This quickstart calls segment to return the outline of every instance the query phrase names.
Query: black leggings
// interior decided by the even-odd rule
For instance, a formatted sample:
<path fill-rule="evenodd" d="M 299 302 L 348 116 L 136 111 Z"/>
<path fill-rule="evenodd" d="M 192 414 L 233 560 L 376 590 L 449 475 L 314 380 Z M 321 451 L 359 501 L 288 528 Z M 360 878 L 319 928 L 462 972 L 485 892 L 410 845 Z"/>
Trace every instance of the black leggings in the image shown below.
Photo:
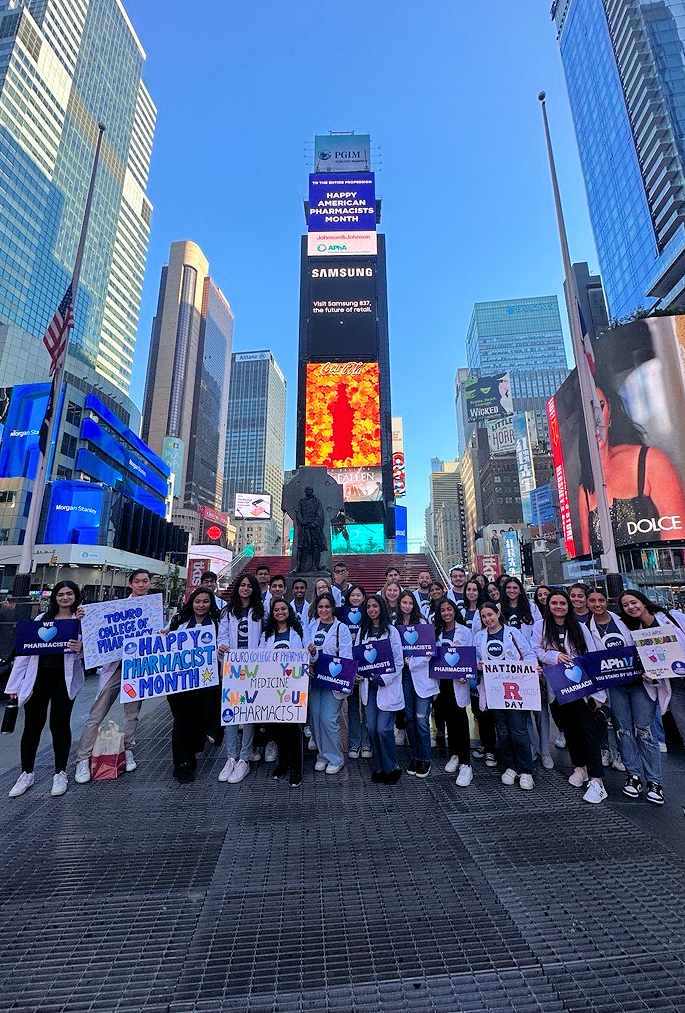
<path fill-rule="evenodd" d="M 478 727 L 481 747 L 486 753 L 496 753 L 496 730 L 495 713 L 489 709 L 481 710 L 480 705 L 480 699 L 477 693 L 471 695 L 471 708 Z"/>
<path fill-rule="evenodd" d="M 556 700 L 550 702 L 550 709 L 555 722 L 565 736 L 570 757 L 574 767 L 586 767 L 590 778 L 603 778 L 603 769 L 601 758 L 601 751 L 603 734 L 606 728 L 606 724 L 601 712 L 592 709 L 592 705 L 583 699 L 561 704 Z"/>
<path fill-rule="evenodd" d="M 282 773 L 289 772 L 292 776 L 297 777 L 301 780 L 303 775 L 303 728 L 301 724 L 280 723 L 269 726 L 278 747 L 278 754 L 277 769 Z"/>
<path fill-rule="evenodd" d="M 69 699 L 64 677 L 50 673 L 42 673 L 39 669 L 32 693 L 24 707 L 25 722 L 20 747 L 22 772 L 32 773 L 42 732 L 46 723 L 49 706 L 50 710 L 49 724 L 52 737 L 56 773 L 66 770 L 71 744 L 70 719 L 74 701 Z"/>
<path fill-rule="evenodd" d="M 444 718 L 447 734 L 447 751 L 449 756 L 458 756 L 460 764 L 470 765 L 470 733 L 467 713 L 466 709 L 458 706 L 455 697 L 453 681 L 449 679 L 440 679 L 439 684 L 439 693 L 437 698 L 440 706 L 440 713 Z"/>
<path fill-rule="evenodd" d="M 193 690 L 169 695 L 167 699 L 173 715 L 172 740 L 172 755 L 175 768 L 196 769 L 196 754 L 203 751 L 205 740 L 207 713 L 207 694 L 212 690 L 208 689 Z"/>

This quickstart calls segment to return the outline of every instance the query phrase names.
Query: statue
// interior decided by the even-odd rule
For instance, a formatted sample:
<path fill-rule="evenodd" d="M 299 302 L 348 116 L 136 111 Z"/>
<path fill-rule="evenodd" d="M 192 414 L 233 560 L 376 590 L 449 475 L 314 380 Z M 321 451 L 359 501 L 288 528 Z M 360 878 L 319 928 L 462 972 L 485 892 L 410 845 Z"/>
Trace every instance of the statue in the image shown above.
<path fill-rule="evenodd" d="M 324 531 L 324 514 L 321 502 L 315 495 L 312 486 L 307 486 L 304 491 L 305 495 L 299 501 L 296 508 L 295 518 L 298 539 L 297 564 L 297 572 L 319 571 L 321 553 L 327 548 Z"/>

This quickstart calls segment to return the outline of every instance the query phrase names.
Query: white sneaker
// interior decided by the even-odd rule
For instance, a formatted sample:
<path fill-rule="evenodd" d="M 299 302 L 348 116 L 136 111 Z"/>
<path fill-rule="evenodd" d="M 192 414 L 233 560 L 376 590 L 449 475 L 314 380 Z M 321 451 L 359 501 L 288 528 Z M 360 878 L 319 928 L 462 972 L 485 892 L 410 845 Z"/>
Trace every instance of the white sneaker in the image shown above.
<path fill-rule="evenodd" d="M 601 749 L 601 762 L 603 767 L 607 768 L 611 766 L 611 755 L 609 749 Z"/>
<path fill-rule="evenodd" d="M 260 762 L 262 758 L 262 753 L 258 750 L 254 750 L 248 757 L 249 762 Z"/>
<path fill-rule="evenodd" d="M 436 741 L 436 737 L 435 735 L 431 733 L 430 742 L 431 740 L 431 747 L 435 747 L 437 743 Z"/>
<path fill-rule="evenodd" d="M 445 772 L 450 774 L 454 773 L 458 770 L 459 766 L 459 761 L 458 756 L 451 756 L 444 768 Z"/>
<path fill-rule="evenodd" d="M 317 751 L 318 748 L 314 740 L 313 736 L 310 736 L 309 740 L 308 738 L 307 749 L 310 751 Z"/>
<path fill-rule="evenodd" d="M 308 740 L 311 736 L 311 730 L 309 726 L 305 725 L 303 729 L 303 734 Z"/>
<path fill-rule="evenodd" d="M 50 794 L 54 797 L 60 796 L 66 793 L 68 786 L 68 780 L 66 772 L 59 772 L 54 775 Z"/>
<path fill-rule="evenodd" d="M 264 758 L 266 763 L 275 762 L 278 758 L 278 747 L 274 741 L 269 741 L 266 746 Z"/>
<path fill-rule="evenodd" d="M 81 784 L 87 783 L 91 780 L 90 761 L 89 759 L 83 759 L 78 761 L 77 762 L 75 772 L 75 782 Z"/>
<path fill-rule="evenodd" d="M 622 772 L 626 772 L 625 766 L 620 756 L 617 755 L 613 757 L 611 766 L 615 770 Z"/>
<path fill-rule="evenodd" d="M 405 731 L 402 729 L 395 728 L 394 735 L 396 745 L 404 745 L 406 738 Z"/>
<path fill-rule="evenodd" d="M 541 757 L 541 762 L 544 769 L 549 770 L 554 769 L 554 761 L 550 754 L 543 754 Z"/>
<path fill-rule="evenodd" d="M 661 753 L 663 753 L 667 754 L 668 750 L 666 742 L 659 742 L 659 749 Z"/>
<path fill-rule="evenodd" d="M 133 753 L 130 749 L 125 751 L 125 756 L 126 772 L 134 772 L 137 768 L 137 764 Z"/>
<path fill-rule="evenodd" d="M 361 757 L 365 759 L 370 759 L 373 755 L 372 749 L 368 748 L 362 748 Z"/>
<path fill-rule="evenodd" d="M 460 787 L 465 787 L 471 784 L 473 780 L 473 771 L 471 766 L 462 764 L 459 767 L 458 775 L 456 781 L 456 785 Z"/>
<path fill-rule="evenodd" d="M 563 750 L 566 746 L 566 741 L 565 736 L 562 732 L 554 739 L 554 745 L 558 748 Z"/>
<path fill-rule="evenodd" d="M 235 764 L 233 771 L 227 778 L 227 782 L 233 784 L 237 784 L 247 777 L 250 771 L 250 767 L 248 762 L 244 760 L 238 760 Z"/>
<path fill-rule="evenodd" d="M 583 800 L 589 803 L 598 804 L 605 800 L 608 796 L 606 791 L 602 783 L 597 781 L 591 781 L 583 796 Z"/>
<path fill-rule="evenodd" d="M 322 772 L 326 770 L 328 764 L 326 760 L 322 758 L 317 758 L 314 769 L 318 772 Z"/>
<path fill-rule="evenodd" d="M 234 770 L 236 762 L 234 758 L 230 757 L 222 768 L 218 776 L 218 780 L 221 782 L 227 782 Z"/>
<path fill-rule="evenodd" d="M 576 768 L 572 774 L 568 777 L 568 783 L 575 787 L 581 788 L 588 781 L 588 777 L 585 768 Z"/>
<path fill-rule="evenodd" d="M 484 749 L 480 746 L 471 746 L 471 754 L 472 758 L 479 759 L 483 759 L 484 755 Z"/>
<path fill-rule="evenodd" d="M 514 785 L 516 780 L 517 774 L 513 769 L 509 768 L 501 775 L 501 782 L 505 785 L 510 786 Z"/>
<path fill-rule="evenodd" d="M 519 781 L 519 785 L 521 789 L 526 790 L 533 790 L 535 786 L 533 777 L 529 774 L 524 773 L 520 775 Z"/>
<path fill-rule="evenodd" d="M 22 795 L 30 788 L 34 785 L 34 774 L 32 773 L 22 772 L 14 785 L 9 792 L 9 797 L 12 798 L 18 797 Z"/>
<path fill-rule="evenodd" d="M 348 757 L 352 759 L 359 759 L 360 755 L 360 750 L 358 749 L 350 749 L 348 752 Z"/>
<path fill-rule="evenodd" d="M 485 755 L 485 765 L 490 768 L 493 768 L 497 766 L 497 760 L 494 753 L 486 752 Z"/>
<path fill-rule="evenodd" d="M 335 765 L 329 763 L 325 768 L 325 773 L 329 775 L 334 775 L 339 773 L 344 767 L 344 763 L 342 763 Z"/>

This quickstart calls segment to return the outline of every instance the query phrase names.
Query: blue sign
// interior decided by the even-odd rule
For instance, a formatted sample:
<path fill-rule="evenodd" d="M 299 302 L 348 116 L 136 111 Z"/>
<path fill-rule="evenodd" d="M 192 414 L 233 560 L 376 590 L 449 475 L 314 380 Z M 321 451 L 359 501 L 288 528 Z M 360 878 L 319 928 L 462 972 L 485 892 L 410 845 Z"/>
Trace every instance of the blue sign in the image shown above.
<path fill-rule="evenodd" d="M 117 488 L 123 481 L 123 474 L 112 467 L 91 451 L 84 448 L 79 448 L 75 461 L 75 471 L 82 473 L 112 488 Z"/>
<path fill-rule="evenodd" d="M 432 623 L 423 622 L 416 625 L 409 626 L 399 625 L 397 628 L 402 640 L 403 651 L 404 657 L 430 657 L 434 655 L 436 646 L 435 629 Z"/>
<path fill-rule="evenodd" d="M 460 647 L 449 644 L 438 645 L 436 655 L 429 660 L 429 676 L 434 679 L 457 679 L 465 681 L 469 679 L 474 679 L 477 675 L 477 661 L 475 648 L 470 646 Z"/>
<path fill-rule="evenodd" d="M 530 494 L 531 518 L 531 523 L 537 526 L 548 524 L 554 524 L 556 521 L 556 514 L 554 506 L 551 486 L 548 484 L 536 487 Z"/>
<path fill-rule="evenodd" d="M 521 555 L 519 539 L 516 530 L 505 531 L 502 537 L 502 547 L 503 565 L 505 573 L 512 575 L 521 575 L 522 571 L 521 562 Z"/>
<path fill-rule="evenodd" d="M 592 679 L 597 689 L 609 689 L 613 686 L 620 685 L 628 685 L 642 678 L 644 671 L 635 647 L 631 646 L 627 647 L 623 646 L 601 651 L 591 652 L 576 659 L 578 664 L 588 677 Z"/>
<path fill-rule="evenodd" d="M 40 430 L 47 408 L 50 389 L 50 383 L 31 384 L 15 386 L 12 390 L 10 401 L 0 442 L 0 478 L 25 478 L 32 479 L 36 477 L 39 455 L 38 445 Z"/>
<path fill-rule="evenodd" d="M 105 501 L 108 491 L 105 487 L 94 483 L 71 480 L 60 480 L 51 484 L 49 505 L 43 538 L 43 543 L 62 544 L 79 544 L 94 545 L 101 544 L 100 528 L 103 516 Z"/>
<path fill-rule="evenodd" d="M 376 231 L 375 178 L 373 172 L 360 172 L 358 173 L 333 173 L 309 174 L 309 189 L 308 232 L 323 232 Z"/>
<path fill-rule="evenodd" d="M 557 701 L 561 704 L 585 698 L 598 691 L 593 677 L 587 675 L 580 663 L 582 659 L 576 658 L 573 664 L 569 665 L 558 664 L 544 667 L 544 673 L 549 685 L 552 690 Z"/>
<path fill-rule="evenodd" d="M 377 640 L 371 640 L 353 647 L 353 658 L 357 665 L 357 675 L 369 678 L 373 681 L 378 681 L 381 675 L 389 674 L 395 671 L 394 657 L 391 644 L 389 639 L 381 639 Z"/>
<path fill-rule="evenodd" d="M 161 517 L 166 517 L 166 503 L 162 502 L 152 493 L 128 479 L 125 478 L 122 485 L 125 495 L 137 503 Z"/>
<path fill-rule="evenodd" d="M 357 671 L 356 663 L 351 659 L 336 657 L 323 653 L 319 653 L 315 666 L 313 681 L 326 688 L 348 695 L 352 693 L 355 683 Z"/>
<path fill-rule="evenodd" d="M 61 653 L 65 653 L 69 641 L 78 639 L 80 632 L 80 622 L 76 619 L 68 620 L 21 620 L 16 624 L 15 637 L 15 655 L 25 656 Z"/>
<path fill-rule="evenodd" d="M 165 500 L 167 493 L 167 480 L 155 472 L 142 458 L 123 443 L 118 441 L 103 429 L 97 422 L 89 418 L 84 418 L 81 423 L 80 432 L 80 438 L 98 448 L 110 458 L 122 466 L 127 472 L 138 480 L 148 485 Z"/>
<path fill-rule="evenodd" d="M 85 401 L 85 408 L 94 412 L 129 444 L 135 449 L 156 469 L 168 478 L 170 474 L 170 469 L 166 462 L 152 451 L 150 447 L 142 440 L 116 416 L 93 394 L 87 394 Z"/>
<path fill-rule="evenodd" d="M 398 553 L 408 553 L 407 518 L 407 506 L 394 506 L 395 528 L 395 551 Z"/>

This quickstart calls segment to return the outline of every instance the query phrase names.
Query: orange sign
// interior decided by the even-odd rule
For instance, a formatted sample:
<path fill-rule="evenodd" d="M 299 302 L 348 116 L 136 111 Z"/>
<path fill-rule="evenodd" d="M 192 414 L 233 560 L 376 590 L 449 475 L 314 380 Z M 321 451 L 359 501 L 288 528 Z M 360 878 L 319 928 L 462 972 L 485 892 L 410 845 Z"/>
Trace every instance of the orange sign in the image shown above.
<path fill-rule="evenodd" d="M 368 468 L 381 466 L 379 367 L 377 363 L 359 362 L 336 363 L 307 363 L 306 371 L 305 465 L 332 468 Z"/>

